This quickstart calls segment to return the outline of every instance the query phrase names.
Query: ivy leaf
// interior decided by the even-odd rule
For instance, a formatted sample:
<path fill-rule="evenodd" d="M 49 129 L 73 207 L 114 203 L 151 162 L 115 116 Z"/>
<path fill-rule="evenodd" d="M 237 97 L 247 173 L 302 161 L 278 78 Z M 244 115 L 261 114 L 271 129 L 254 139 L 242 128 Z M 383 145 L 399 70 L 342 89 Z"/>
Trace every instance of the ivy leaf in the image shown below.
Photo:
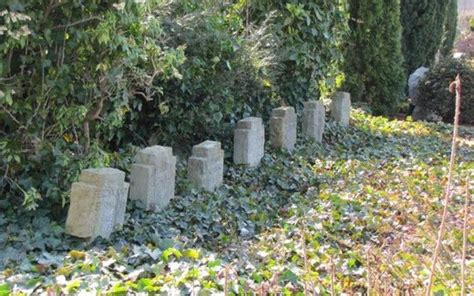
<path fill-rule="evenodd" d="M 186 249 L 188 250 L 184 251 L 184 256 L 187 258 L 194 260 L 198 260 L 200 257 L 200 251 L 196 249 Z"/>
<path fill-rule="evenodd" d="M 11 288 L 9 284 L 7 283 L 1 283 L 0 286 L 0 296 L 5 296 L 10 295 Z"/>
<path fill-rule="evenodd" d="M 173 256 L 177 258 L 178 259 L 182 257 L 182 253 L 178 250 L 175 248 L 171 248 L 164 250 L 162 254 L 162 258 L 165 262 L 169 262 L 171 256 Z"/>
<path fill-rule="evenodd" d="M 85 259 L 86 255 L 86 253 L 81 251 L 75 250 L 71 250 L 69 253 L 69 257 L 70 255 L 73 259 L 77 260 L 81 260 Z"/>

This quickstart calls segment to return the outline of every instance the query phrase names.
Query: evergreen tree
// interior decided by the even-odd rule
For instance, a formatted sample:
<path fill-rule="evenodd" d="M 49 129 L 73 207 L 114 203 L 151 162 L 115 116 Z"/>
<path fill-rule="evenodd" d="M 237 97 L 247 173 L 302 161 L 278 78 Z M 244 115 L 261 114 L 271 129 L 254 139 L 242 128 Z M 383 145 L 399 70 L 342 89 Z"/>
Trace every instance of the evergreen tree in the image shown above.
<path fill-rule="evenodd" d="M 405 61 L 405 68 L 408 75 L 421 66 L 430 66 L 434 61 L 437 53 L 441 46 L 444 30 L 446 17 L 447 7 L 450 0 L 401 0 L 401 20 L 403 29 L 402 36 L 402 50 Z"/>
<path fill-rule="evenodd" d="M 404 97 L 405 77 L 403 66 L 403 57 L 401 51 L 401 38 L 400 7 L 399 0 L 368 0 L 364 1 L 354 0 L 349 0 L 350 27 L 351 31 L 348 43 L 345 50 L 345 63 L 344 67 L 346 79 L 342 89 L 351 93 L 353 100 L 368 102 L 375 114 L 385 114 L 395 112 L 400 99 Z"/>
<path fill-rule="evenodd" d="M 453 48 L 457 30 L 458 8 L 457 4 L 458 0 L 449 0 L 449 3 L 447 9 L 445 24 L 444 32 L 443 41 L 441 48 L 441 53 L 444 57 L 450 54 L 452 49 Z"/>

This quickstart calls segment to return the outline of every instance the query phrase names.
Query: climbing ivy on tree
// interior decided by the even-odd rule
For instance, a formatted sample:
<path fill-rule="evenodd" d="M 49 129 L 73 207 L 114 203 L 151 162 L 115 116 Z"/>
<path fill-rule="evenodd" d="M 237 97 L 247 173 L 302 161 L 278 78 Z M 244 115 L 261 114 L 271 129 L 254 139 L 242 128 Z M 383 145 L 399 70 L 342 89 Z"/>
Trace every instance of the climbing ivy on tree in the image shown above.
<path fill-rule="evenodd" d="M 398 104 L 404 95 L 405 78 L 400 43 L 401 33 L 399 1 L 395 0 L 370 0 L 366 1 L 350 0 L 349 4 L 350 24 L 351 33 L 345 48 L 345 82 L 342 88 L 346 91 L 350 92 L 354 101 L 361 101 L 369 103 L 373 111 L 378 114 L 396 113 Z"/>

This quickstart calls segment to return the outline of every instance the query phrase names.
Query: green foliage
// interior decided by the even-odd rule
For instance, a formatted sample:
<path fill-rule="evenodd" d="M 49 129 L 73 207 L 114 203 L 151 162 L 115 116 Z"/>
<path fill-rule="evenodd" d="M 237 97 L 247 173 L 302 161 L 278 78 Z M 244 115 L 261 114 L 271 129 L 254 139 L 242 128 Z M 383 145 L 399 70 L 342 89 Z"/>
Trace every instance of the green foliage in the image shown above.
<path fill-rule="evenodd" d="M 397 112 L 397 107 L 404 95 L 405 77 L 402 66 L 403 60 L 401 52 L 400 37 L 401 32 L 399 2 L 395 0 L 381 0 L 359 1 L 349 1 L 349 9 L 351 34 L 345 48 L 345 82 L 342 89 L 351 93 L 354 101 L 368 102 L 376 114 L 385 114 Z"/>
<path fill-rule="evenodd" d="M 348 130 L 329 122 L 322 145 L 303 138 L 292 154 L 267 150 L 261 167 L 251 169 L 229 165 L 225 177 L 225 184 L 213 193 L 199 192 L 189 188 L 183 178 L 178 178 L 177 195 L 168 208 L 159 213 L 146 212 L 130 203 L 123 229 L 114 233 L 108 241 L 98 239 L 90 244 L 63 234 L 62 224 L 50 220 L 42 209 L 30 215 L 14 216 L 12 208 L 0 213 L 0 276 L 0 292 L 26 293 L 34 289 L 36 294 L 48 293 L 107 294 L 120 295 L 144 293 L 171 294 L 223 294 L 225 286 L 229 295 L 253 295 L 270 288 L 275 294 L 300 295 L 316 294 L 329 295 L 332 274 L 336 277 L 334 288 L 337 294 L 366 294 L 367 274 L 370 267 L 371 281 L 381 283 L 379 292 L 410 289 L 414 295 L 423 294 L 428 276 L 425 263 L 430 261 L 434 246 L 433 223 L 438 224 L 443 205 L 443 188 L 449 156 L 451 125 L 392 120 L 382 117 L 373 117 L 355 108 Z M 447 294 L 455 294 L 459 286 L 459 266 L 462 242 L 459 215 L 463 206 L 464 183 L 460 182 L 455 185 L 445 239 L 446 255 L 441 257 L 435 286 Z M 470 176 L 474 162 L 469 140 L 474 134 L 472 128 L 470 134 L 461 129 L 456 174 L 461 181 Z M 468 290 L 474 286 L 474 265 L 467 263 L 466 282 Z M 472 252 L 473 232 L 468 234 L 468 254 Z M 185 172 L 182 162 L 177 168 L 181 177 Z"/>
<path fill-rule="evenodd" d="M 457 31 L 458 11 L 458 6 L 457 4 L 458 0 L 449 0 L 449 5 L 448 3 L 444 29 L 443 38 L 440 50 L 442 55 L 445 56 L 450 55 L 453 48 L 456 35 Z"/>
<path fill-rule="evenodd" d="M 216 0 L 203 1 L 183 0 L 124 1 L 119 3 L 93 0 L 70 1 L 66 3 L 54 1 L 25 0 L 0 3 L 0 109 L 0 165 L 3 177 L 0 181 L 0 195 L 13 205 L 32 210 L 40 205 L 66 205 L 69 187 L 82 168 L 109 165 L 124 168 L 134 151 L 133 145 L 165 144 L 183 150 L 206 138 L 218 139 L 228 145 L 231 139 L 233 124 L 243 116 L 254 115 L 267 118 L 272 107 L 284 102 L 295 103 L 316 96 L 318 87 L 328 91 L 334 87 L 341 55 L 337 48 L 345 29 L 345 18 L 339 6 L 329 1 L 290 3 L 278 11 L 280 4 L 268 7 L 272 12 L 254 8 L 256 18 L 250 18 L 247 8 L 254 4 L 243 0 L 231 4 Z"/>
<path fill-rule="evenodd" d="M 471 17 L 469 21 L 470 30 L 473 31 L 474 31 L 474 17 Z"/>
<path fill-rule="evenodd" d="M 339 48 L 347 35 L 347 17 L 344 12 L 343 6 L 339 1 L 325 0 L 293 0 L 289 1 L 271 0 L 251 0 L 249 5 L 245 8 L 249 10 L 249 18 L 257 23 L 263 23 L 269 14 L 273 15 L 270 24 L 277 43 L 276 50 L 281 71 L 273 84 L 279 94 L 287 104 L 296 106 L 304 101 L 317 98 L 326 95 L 336 87 L 341 74 L 340 68 L 343 56 Z"/>
<path fill-rule="evenodd" d="M 231 137 L 234 124 L 244 116 L 269 114 L 272 107 L 279 103 L 274 94 L 272 87 L 276 59 L 272 50 L 267 44 L 272 44 L 272 37 L 266 24 L 241 34 L 243 23 L 239 12 L 232 7 L 223 6 L 216 1 L 211 1 L 187 6 L 189 1 L 179 1 L 170 7 L 172 12 L 164 19 L 166 40 L 162 46 L 173 48 L 183 45 L 186 59 L 177 69 L 180 74 L 179 80 L 170 81 L 156 78 L 154 84 L 162 88 L 154 100 L 144 101 L 133 108 L 127 123 L 128 136 L 124 140 L 138 136 L 149 143 L 164 143 L 177 147 L 182 150 L 210 137 L 228 143 Z"/>
<path fill-rule="evenodd" d="M 453 22 L 452 7 L 450 7 L 450 14 L 447 18 L 447 9 L 448 5 L 453 6 L 456 1 L 446 0 L 431 0 L 427 1 L 413 0 L 401 0 L 401 21 L 403 30 L 402 37 L 402 51 L 404 56 L 406 73 L 410 74 L 419 67 L 424 66 L 431 66 L 442 43 L 445 25 L 451 30 Z M 450 39 L 455 32 L 451 31 L 446 35 L 446 45 L 449 49 Z"/>
<path fill-rule="evenodd" d="M 448 86 L 455 79 L 457 74 L 461 73 L 462 93 L 461 118 L 461 123 L 468 124 L 474 124 L 474 60 L 464 59 L 455 59 L 448 57 L 440 61 L 428 74 L 425 80 L 421 82 L 419 101 L 420 106 L 425 109 L 433 111 L 442 117 L 445 122 L 453 123 L 455 108 L 455 94 L 449 93 Z"/>
<path fill-rule="evenodd" d="M 50 203 L 65 204 L 70 184 L 83 167 L 111 164 L 117 155 L 106 153 L 104 143 L 113 143 L 112 139 L 124 136 L 116 130 L 122 126 L 126 115 L 131 107 L 141 102 L 136 97 L 137 92 L 150 95 L 161 90 L 153 84 L 153 78 L 176 79 L 178 66 L 184 61 L 183 48 L 163 48 L 156 42 L 163 37 L 159 16 L 150 13 L 164 8 L 160 1 L 150 1 L 145 4 L 130 1 L 119 4 L 108 4 L 89 0 L 60 3 L 31 0 L 0 4 L 0 50 L 1 54 L 0 71 L 3 77 L 0 81 L 0 124 L 2 136 L 0 143 L 0 153 L 2 172 L 0 187 L 1 196 L 10 200 L 13 205 L 20 203 L 23 196 L 25 208 L 34 209 L 41 196 Z M 85 152 L 84 146 L 89 140 L 83 126 L 86 122 L 91 125 L 92 147 Z M 95 114 L 88 119 L 86 114 Z"/>

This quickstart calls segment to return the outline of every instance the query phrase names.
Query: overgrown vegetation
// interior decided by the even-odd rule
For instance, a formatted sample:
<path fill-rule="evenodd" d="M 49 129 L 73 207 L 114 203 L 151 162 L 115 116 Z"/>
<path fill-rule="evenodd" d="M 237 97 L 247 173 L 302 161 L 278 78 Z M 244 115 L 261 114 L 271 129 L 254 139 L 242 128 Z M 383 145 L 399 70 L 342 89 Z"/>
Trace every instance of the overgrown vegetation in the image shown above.
<path fill-rule="evenodd" d="M 428 74 L 425 80 L 421 82 L 419 102 L 423 109 L 430 110 L 442 117 L 443 121 L 448 122 L 452 122 L 454 117 L 455 110 L 454 101 L 455 94 L 450 93 L 448 87 L 458 73 L 461 74 L 462 88 L 461 123 L 466 124 L 474 124 L 474 59 L 454 59 L 450 57 L 441 60 Z"/>
<path fill-rule="evenodd" d="M 406 80 L 403 67 L 403 58 L 401 52 L 401 45 L 400 2 L 393 0 L 381 0 L 359 1 L 349 1 L 350 29 L 350 36 L 345 47 L 345 63 L 344 67 L 345 81 L 342 89 L 351 93 L 353 100 L 367 102 L 376 114 L 387 114 L 397 112 L 397 108 L 404 96 Z"/>
<path fill-rule="evenodd" d="M 336 49 L 346 30 L 346 20 L 340 5 L 327 0 L 282 4 L 274 2 L 165 0 L 119 2 L 84 0 L 70 2 L 29 0 L 0 3 L 0 134 L 0 165 L 1 169 L 0 194 L 7 203 L 19 208 L 34 209 L 40 206 L 61 210 L 61 206 L 67 204 L 70 185 L 82 168 L 110 165 L 123 168 L 133 153 L 132 145 L 143 146 L 157 143 L 172 146 L 180 153 L 206 138 L 217 139 L 228 145 L 233 124 L 247 114 L 267 118 L 272 106 L 288 103 L 294 104 L 334 89 L 342 54 Z M 266 11 L 260 10 L 260 5 L 265 5 Z"/>
<path fill-rule="evenodd" d="M 267 293 L 295 295 L 356 293 L 367 294 L 367 286 L 371 286 L 371 294 L 422 294 L 439 221 L 450 145 L 451 125 L 401 121 L 371 116 L 359 110 L 353 111 L 350 128 L 344 129 L 329 123 L 322 144 L 317 144 L 307 139 L 300 139 L 294 154 L 267 150 L 261 168 L 246 169 L 227 164 L 225 183 L 217 192 L 211 194 L 192 191 L 182 177 L 178 179 L 177 195 L 168 209 L 158 214 L 146 213 L 129 204 L 125 228 L 114 234 L 109 241 L 97 240 L 90 245 L 66 236 L 62 224 L 52 221 L 40 212 L 35 215 L 12 217 L 13 208 L 1 210 L 0 225 L 4 230 L 0 235 L 0 267 L 0 292 L 16 295 L 20 293 L 64 293 L 107 292 L 119 295 L 135 292 L 152 292 L 181 294 L 216 293 L 227 291 L 229 295 Z M 444 248 L 437 271 L 434 293 L 456 294 L 460 288 L 461 224 L 465 180 L 472 179 L 474 134 L 472 130 L 462 129 L 456 169 L 456 183 L 448 221 L 449 231 L 443 243 Z M 474 288 L 474 264 L 468 260 L 466 286 L 468 291 Z M 470 231 L 467 255 L 473 252 L 474 235 Z M 180 164 L 179 175 L 185 174 Z"/>

